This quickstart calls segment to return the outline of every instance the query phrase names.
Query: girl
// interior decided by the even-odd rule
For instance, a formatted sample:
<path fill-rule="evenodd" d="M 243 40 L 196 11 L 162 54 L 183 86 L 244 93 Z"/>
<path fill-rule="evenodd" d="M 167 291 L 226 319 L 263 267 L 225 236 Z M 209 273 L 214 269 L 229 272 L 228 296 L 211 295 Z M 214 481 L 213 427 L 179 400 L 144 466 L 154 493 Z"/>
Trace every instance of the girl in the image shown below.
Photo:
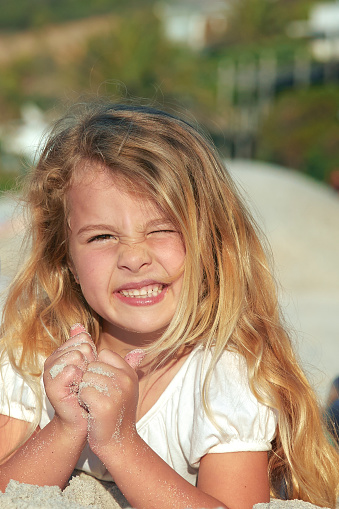
<path fill-rule="evenodd" d="M 256 228 L 233 183 L 212 148 L 195 128 L 171 115 L 145 107 L 98 105 L 81 109 L 57 123 L 28 181 L 26 194 L 30 212 L 32 250 L 26 264 L 13 283 L 4 311 L 2 330 L 2 359 L 3 393 L 1 410 L 2 457 L 0 486 L 3 491 L 11 478 L 31 484 L 65 486 L 75 466 L 103 480 L 114 480 L 134 508 L 222 508 L 246 509 L 280 495 L 283 486 L 286 496 L 334 508 L 338 486 L 338 453 L 327 443 L 315 397 L 296 360 L 287 334 L 281 323 L 273 280 Z"/>

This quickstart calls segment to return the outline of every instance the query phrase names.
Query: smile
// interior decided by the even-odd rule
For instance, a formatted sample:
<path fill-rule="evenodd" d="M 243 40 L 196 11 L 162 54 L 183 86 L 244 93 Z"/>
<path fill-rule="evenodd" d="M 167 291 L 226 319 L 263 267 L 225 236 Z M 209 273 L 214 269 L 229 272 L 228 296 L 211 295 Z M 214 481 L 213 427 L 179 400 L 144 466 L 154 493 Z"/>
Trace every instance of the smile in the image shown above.
<path fill-rule="evenodd" d="M 165 285 L 161 284 L 153 284 L 155 285 L 150 285 L 143 287 L 139 289 L 135 289 L 121 290 L 119 293 L 125 297 L 137 298 L 141 298 L 156 297 L 161 293 Z"/>
<path fill-rule="evenodd" d="M 166 295 L 168 289 L 168 285 L 160 283 L 154 282 L 147 283 L 146 280 L 143 284 L 141 283 L 140 285 L 136 284 L 137 288 L 133 288 L 133 286 L 118 289 L 114 294 L 121 302 L 129 306 L 135 306 L 139 307 L 152 306 L 162 302 Z"/>

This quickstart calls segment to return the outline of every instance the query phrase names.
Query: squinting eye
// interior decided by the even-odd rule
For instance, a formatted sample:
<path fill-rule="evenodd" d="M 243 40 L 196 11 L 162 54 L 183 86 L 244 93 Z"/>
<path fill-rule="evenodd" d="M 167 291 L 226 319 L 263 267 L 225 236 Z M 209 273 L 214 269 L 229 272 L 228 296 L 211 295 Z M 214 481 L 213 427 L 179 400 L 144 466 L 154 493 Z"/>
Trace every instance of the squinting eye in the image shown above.
<path fill-rule="evenodd" d="M 117 241 L 118 243 L 118 239 L 116 236 L 109 234 L 101 234 L 93 237 L 88 240 L 88 243 L 100 241 L 103 241 L 110 240 L 116 243 Z"/>
<path fill-rule="evenodd" d="M 148 235 L 162 234 L 166 235 L 164 234 L 174 233 L 178 233 L 174 230 L 166 229 L 162 230 L 158 230 L 149 232 Z"/>

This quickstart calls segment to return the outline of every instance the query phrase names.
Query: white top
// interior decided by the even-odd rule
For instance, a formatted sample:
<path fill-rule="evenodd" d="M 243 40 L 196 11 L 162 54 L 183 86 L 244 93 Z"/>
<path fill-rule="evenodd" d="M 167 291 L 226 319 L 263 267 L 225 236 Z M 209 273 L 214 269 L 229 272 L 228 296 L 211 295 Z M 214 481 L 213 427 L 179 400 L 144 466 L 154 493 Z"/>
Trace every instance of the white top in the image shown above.
<path fill-rule="evenodd" d="M 266 451 L 271 449 L 271 442 L 275 435 L 277 420 L 276 411 L 258 402 L 250 390 L 248 382 L 246 365 L 244 359 L 236 353 L 225 351 L 216 366 L 212 376 L 209 397 L 211 407 L 217 426 L 209 419 L 203 409 L 201 398 L 201 372 L 206 369 L 203 365 L 204 350 L 198 347 L 192 351 L 182 366 L 154 405 L 137 423 L 138 433 L 153 450 L 178 473 L 195 486 L 200 460 L 205 454 L 244 451 Z M 34 397 L 31 390 L 18 374 L 14 372 L 8 362 L 1 369 L 4 385 L 0 394 L 0 414 L 9 415 L 9 406 L 6 400 L 6 393 L 10 404 L 10 416 L 18 419 L 32 421 L 34 413 Z M 87 445 L 81 455 L 76 467 L 102 480 L 113 480 L 105 467 L 91 451 Z M 40 427 L 43 428 L 52 419 L 54 411 L 44 391 L 44 399 Z M 207 363 L 212 355 L 208 354 Z"/>

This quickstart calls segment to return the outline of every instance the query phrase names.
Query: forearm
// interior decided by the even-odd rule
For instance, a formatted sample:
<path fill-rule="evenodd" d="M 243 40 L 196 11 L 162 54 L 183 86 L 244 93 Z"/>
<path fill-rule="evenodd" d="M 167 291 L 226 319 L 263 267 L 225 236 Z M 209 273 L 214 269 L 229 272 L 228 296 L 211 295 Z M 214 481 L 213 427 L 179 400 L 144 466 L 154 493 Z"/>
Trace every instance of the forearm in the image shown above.
<path fill-rule="evenodd" d="M 46 485 L 57 485 L 63 488 L 66 484 L 77 462 L 83 448 L 86 442 L 86 436 L 77 433 L 76 426 L 72 429 L 64 426 L 59 419 L 54 418 L 50 423 L 27 441 L 15 454 L 10 457 L 8 461 L 2 464 L 0 468 L 0 490 L 4 491 L 10 479 L 13 479 L 24 483 L 43 486 Z"/>
<path fill-rule="evenodd" d="M 200 490 L 188 482 L 178 474 L 165 462 L 137 435 L 134 440 L 119 444 L 114 450 L 107 449 L 96 453 L 104 463 L 116 483 L 132 507 L 139 509 L 171 509 L 202 508 L 213 508 L 226 507 L 223 503 Z"/>

